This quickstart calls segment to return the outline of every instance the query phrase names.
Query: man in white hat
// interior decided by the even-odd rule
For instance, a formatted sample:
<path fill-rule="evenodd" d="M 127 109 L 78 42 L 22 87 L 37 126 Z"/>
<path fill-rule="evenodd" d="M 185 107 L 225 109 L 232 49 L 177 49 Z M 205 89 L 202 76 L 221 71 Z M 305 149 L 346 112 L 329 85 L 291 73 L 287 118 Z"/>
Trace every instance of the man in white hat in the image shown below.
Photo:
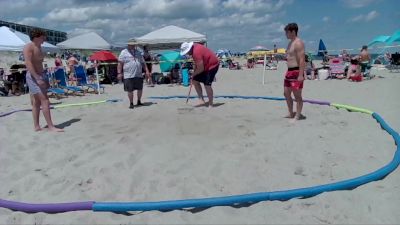
<path fill-rule="evenodd" d="M 213 90 L 211 86 L 219 67 L 219 61 L 215 53 L 203 45 L 191 42 L 185 42 L 181 44 L 181 48 L 180 55 L 188 55 L 192 56 L 194 63 L 194 71 L 192 75 L 192 83 L 194 86 L 198 96 L 200 102 L 199 106 L 203 105 L 213 106 Z M 202 89 L 200 83 L 203 83 L 207 94 L 208 100 L 208 105 L 204 100 Z"/>
<path fill-rule="evenodd" d="M 118 73 L 118 80 L 123 78 L 124 86 L 124 90 L 128 93 L 128 97 L 130 102 L 129 108 L 134 109 L 133 99 L 134 95 L 133 93 L 136 89 L 137 93 L 137 106 L 142 106 L 141 99 L 143 90 L 143 86 L 144 76 L 143 78 L 142 67 L 145 70 L 146 76 L 150 76 L 148 69 L 145 65 L 144 59 L 141 53 L 137 50 L 135 41 L 130 41 L 126 49 L 122 50 L 118 58 L 118 65 L 117 69 Z"/>

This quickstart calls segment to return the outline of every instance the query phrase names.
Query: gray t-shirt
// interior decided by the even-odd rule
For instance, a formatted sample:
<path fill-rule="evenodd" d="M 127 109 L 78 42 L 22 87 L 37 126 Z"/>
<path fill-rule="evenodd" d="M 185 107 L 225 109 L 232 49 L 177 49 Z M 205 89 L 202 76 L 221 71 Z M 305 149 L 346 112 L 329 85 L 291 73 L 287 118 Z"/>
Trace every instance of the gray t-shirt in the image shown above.
<path fill-rule="evenodd" d="M 136 77 L 141 78 L 143 78 L 142 67 L 144 63 L 144 61 L 143 57 L 140 52 L 136 50 L 134 51 L 130 51 L 127 49 L 123 49 L 125 50 L 122 50 L 119 56 L 118 60 L 123 63 L 123 73 L 124 79 L 132 78 Z"/>

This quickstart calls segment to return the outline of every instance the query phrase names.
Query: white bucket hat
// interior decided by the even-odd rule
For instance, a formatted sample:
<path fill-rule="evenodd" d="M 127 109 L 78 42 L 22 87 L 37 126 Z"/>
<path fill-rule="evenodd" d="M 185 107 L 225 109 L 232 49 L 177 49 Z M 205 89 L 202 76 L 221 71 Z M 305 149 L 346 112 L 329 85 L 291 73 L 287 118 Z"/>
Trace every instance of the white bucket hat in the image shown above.
<path fill-rule="evenodd" d="M 191 49 L 194 43 L 192 42 L 185 42 L 181 44 L 180 53 L 181 56 L 186 55 Z"/>

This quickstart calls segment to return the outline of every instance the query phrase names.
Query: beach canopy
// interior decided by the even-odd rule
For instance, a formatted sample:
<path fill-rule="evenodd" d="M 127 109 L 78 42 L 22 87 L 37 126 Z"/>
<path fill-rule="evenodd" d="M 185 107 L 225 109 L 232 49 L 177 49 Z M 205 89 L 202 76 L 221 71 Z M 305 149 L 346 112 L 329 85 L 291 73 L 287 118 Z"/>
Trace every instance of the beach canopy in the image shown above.
<path fill-rule="evenodd" d="M 3 27 L 0 27 L 0 51 L 23 51 L 24 46 L 28 43 L 31 42 L 29 36 L 23 33 L 16 31 L 13 30 L 5 26 L 1 26 Z M 60 49 L 59 48 L 45 41 L 42 45 L 42 50 L 46 52 L 56 52 Z"/>
<path fill-rule="evenodd" d="M 259 46 L 254 46 L 254 47 L 249 50 L 251 51 L 268 51 L 268 50 L 265 46 L 257 45 Z"/>
<path fill-rule="evenodd" d="M 81 35 L 70 38 L 63 42 L 58 43 L 57 45 L 59 48 L 66 49 L 90 50 L 109 50 L 113 47 L 106 40 L 96 33 L 94 32 L 90 32 Z"/>
<path fill-rule="evenodd" d="M 316 55 L 320 56 L 324 56 L 324 52 L 327 51 L 326 47 L 323 41 L 321 40 L 323 39 L 320 39 L 319 44 L 318 50 L 318 54 Z"/>
<path fill-rule="evenodd" d="M 161 53 L 160 60 L 160 68 L 161 72 L 168 72 L 172 70 L 174 68 L 175 64 L 180 63 L 180 61 L 182 58 L 182 57 L 178 51 L 168 51 Z"/>
<path fill-rule="evenodd" d="M 118 61 L 117 57 L 111 52 L 102 50 L 104 51 L 100 51 L 96 52 L 90 56 L 90 60 L 93 61 L 95 60 L 100 61 Z"/>
<path fill-rule="evenodd" d="M 43 51 L 46 52 L 52 52 L 50 53 L 58 52 L 60 49 L 58 47 L 47 42 L 44 42 L 41 46 Z M 15 34 L 22 40 L 26 43 L 27 43 L 31 42 L 30 37 L 27 35 L 23 33 L 16 31 L 15 30 Z"/>
<path fill-rule="evenodd" d="M 371 46 L 375 44 L 382 43 L 386 43 L 387 40 L 390 39 L 390 36 L 381 35 L 376 37 L 367 45 L 370 46 Z"/>
<path fill-rule="evenodd" d="M 391 44 L 395 42 L 400 42 L 400 30 L 397 30 L 397 31 L 393 33 L 393 34 L 386 42 L 387 44 Z"/>
<path fill-rule="evenodd" d="M 184 42 L 188 42 L 205 43 L 207 42 L 206 36 L 177 26 L 170 25 L 157 30 L 151 32 L 143 36 L 136 38 L 132 38 L 127 42 L 130 43 L 149 46 L 148 47 L 153 50 L 172 49 L 179 49 L 181 44 Z"/>
<path fill-rule="evenodd" d="M 1 27 L 0 28 L 0 50 L 5 51 L 21 51 L 23 48 L 25 44 L 15 33 L 11 31 L 8 27 L 3 26 Z"/>

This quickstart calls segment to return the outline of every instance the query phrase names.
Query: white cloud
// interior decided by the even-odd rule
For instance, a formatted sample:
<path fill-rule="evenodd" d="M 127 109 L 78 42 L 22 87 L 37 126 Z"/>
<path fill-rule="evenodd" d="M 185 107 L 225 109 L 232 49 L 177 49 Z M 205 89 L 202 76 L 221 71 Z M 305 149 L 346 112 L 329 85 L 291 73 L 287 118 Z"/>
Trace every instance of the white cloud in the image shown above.
<path fill-rule="evenodd" d="M 125 43 L 129 38 L 141 36 L 156 29 L 169 25 L 175 25 L 207 35 L 210 46 L 218 45 L 240 49 L 247 49 L 256 43 L 269 46 L 274 42 L 284 42 L 286 38 L 283 31 L 284 23 L 282 19 L 286 14 L 285 8 L 294 2 L 293 0 L 199 0 L 195 1 L 179 0 L 126 0 L 122 1 L 90 0 L 48 0 L 44 5 L 42 0 L 1 0 L 0 15 L 4 15 L 7 21 L 15 22 L 64 31 L 70 36 L 74 36 L 78 34 L 94 31 L 113 43 Z"/>
<path fill-rule="evenodd" d="M 327 22 L 331 19 L 330 18 L 326 16 L 322 18 L 322 21 Z"/>
<path fill-rule="evenodd" d="M 354 17 L 349 20 L 349 21 L 354 22 L 367 22 L 372 20 L 378 17 L 379 15 L 379 13 L 375 11 L 372 11 L 370 12 L 366 15 L 359 15 Z"/>
<path fill-rule="evenodd" d="M 377 2 L 377 0 L 341 0 L 343 4 L 347 7 L 352 8 L 361 8 L 369 5 L 375 2 Z"/>

